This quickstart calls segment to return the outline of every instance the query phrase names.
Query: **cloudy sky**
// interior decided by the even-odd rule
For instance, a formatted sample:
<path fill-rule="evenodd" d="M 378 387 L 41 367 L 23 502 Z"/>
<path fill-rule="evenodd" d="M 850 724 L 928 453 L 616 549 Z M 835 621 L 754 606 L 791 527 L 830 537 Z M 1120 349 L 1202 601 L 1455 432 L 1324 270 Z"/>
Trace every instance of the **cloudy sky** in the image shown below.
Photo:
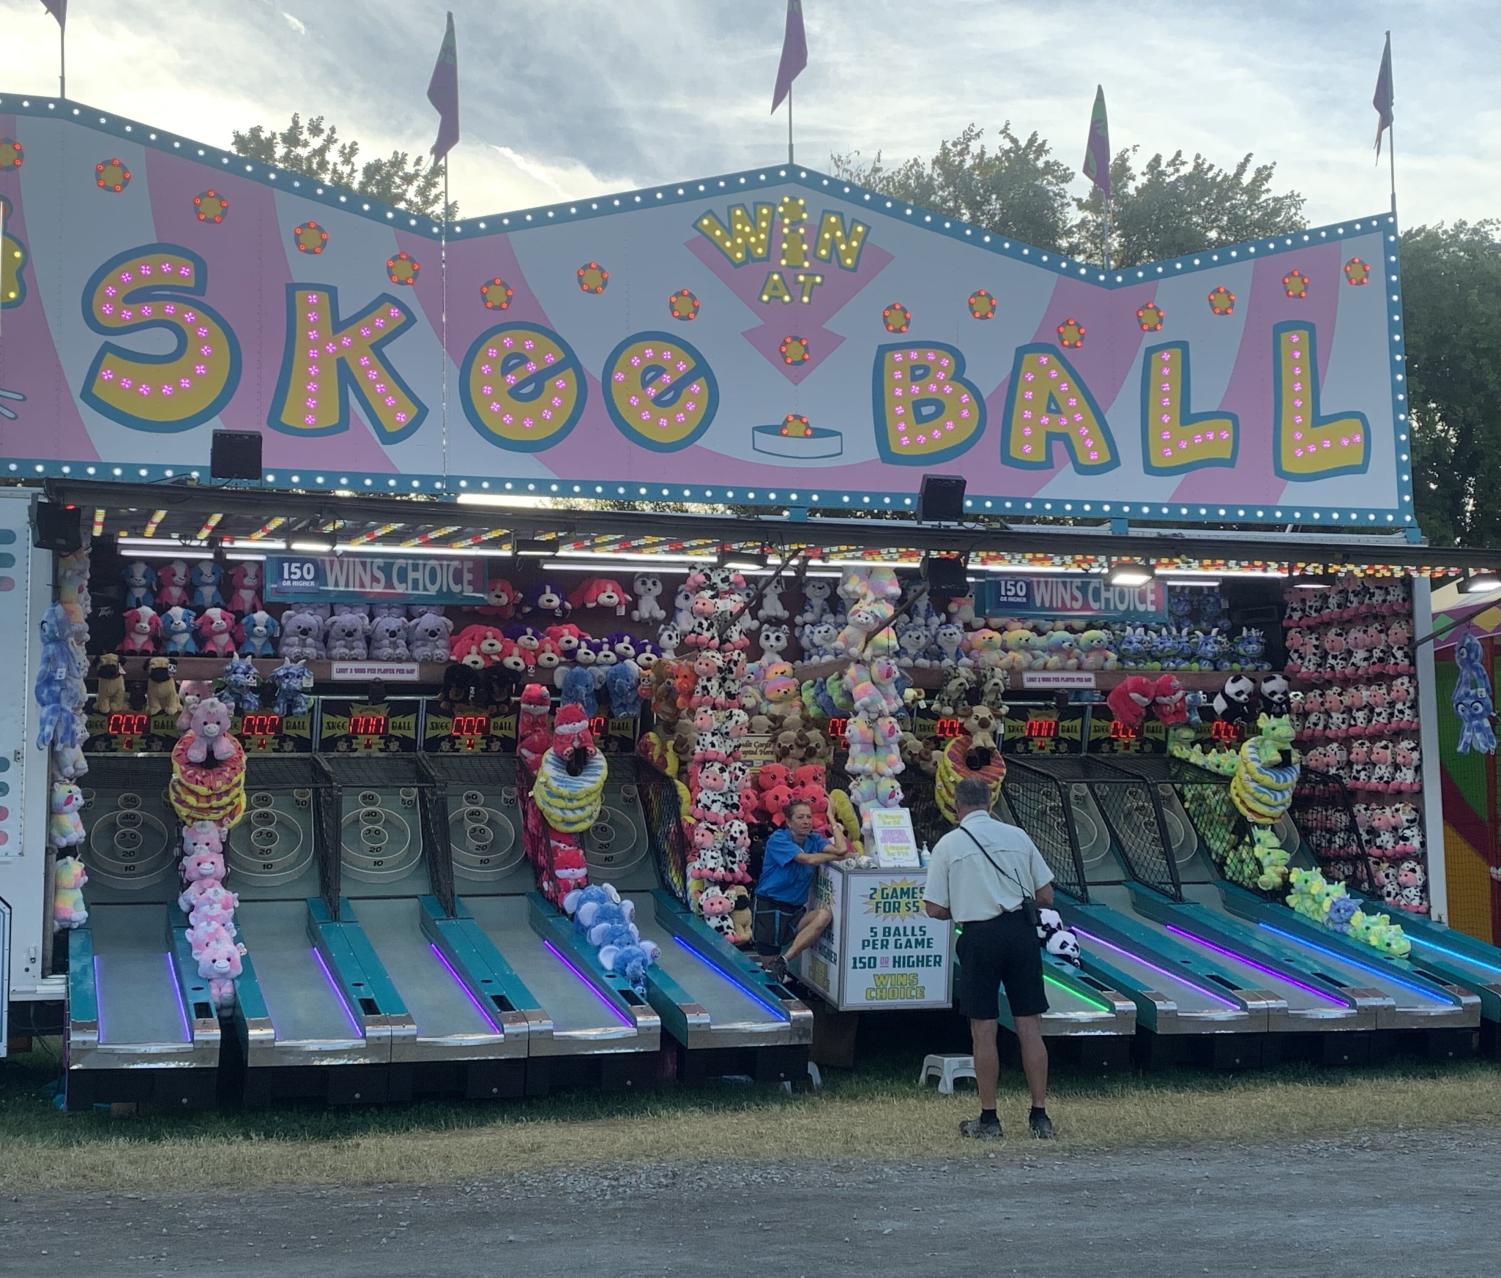
<path fill-rule="evenodd" d="M 1113 146 L 1138 143 L 1145 154 L 1182 148 L 1227 165 L 1247 151 L 1277 163 L 1279 185 L 1302 191 L 1315 224 L 1386 207 L 1387 166 L 1374 167 L 1372 95 L 1385 28 L 1394 35 L 1399 208 L 1405 225 L 1501 214 L 1501 5 L 1491 0 L 1093 0 L 805 0 L 811 61 L 796 88 L 798 161 L 825 168 L 831 152 L 926 154 L 969 122 L 1040 132 L 1070 164 L 1081 158 L 1095 82 L 1106 84 Z M 754 166 L 785 156 L 785 118 L 767 115 L 786 9 L 782 0 L 448 0 L 457 16 L 463 137 L 452 158 L 453 192 L 467 217 Z M 70 0 L 69 89 L 72 99 L 225 147 L 235 126 L 284 123 L 293 111 L 324 115 L 370 151 L 429 147 L 436 127 L 424 93 L 443 28 L 443 0 Z M 37 0 L 0 0 L 1 92 L 56 93 L 57 27 Z"/>

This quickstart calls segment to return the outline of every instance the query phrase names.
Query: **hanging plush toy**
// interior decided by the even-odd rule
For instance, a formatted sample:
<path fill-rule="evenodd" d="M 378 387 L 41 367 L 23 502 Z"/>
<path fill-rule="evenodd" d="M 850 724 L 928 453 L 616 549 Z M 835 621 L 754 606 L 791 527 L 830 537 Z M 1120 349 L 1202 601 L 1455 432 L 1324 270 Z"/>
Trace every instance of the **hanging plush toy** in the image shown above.
<path fill-rule="evenodd" d="M 1492 721 L 1495 711 L 1492 688 L 1485 668 L 1482 645 L 1473 633 L 1467 633 L 1459 643 L 1456 652 L 1459 675 L 1452 697 L 1453 705 L 1462 725 L 1457 749 L 1460 754 L 1475 751 L 1493 754 L 1498 743 Z"/>

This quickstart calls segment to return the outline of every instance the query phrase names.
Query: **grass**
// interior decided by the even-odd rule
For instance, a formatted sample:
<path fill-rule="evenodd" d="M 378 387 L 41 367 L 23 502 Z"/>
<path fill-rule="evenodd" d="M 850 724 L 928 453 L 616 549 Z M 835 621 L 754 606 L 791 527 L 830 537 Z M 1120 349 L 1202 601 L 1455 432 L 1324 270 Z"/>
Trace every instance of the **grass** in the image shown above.
<path fill-rule="evenodd" d="M 1457 1125 L 1501 1128 L 1501 1065 L 1400 1063 L 1354 1071 L 1291 1066 L 1243 1076 L 1199 1072 L 1056 1079 L 1050 1106 L 1064 1138 L 1055 1148 L 1015 1139 L 998 1148 L 958 1143 L 954 1124 L 975 1111 L 973 1092 L 946 1097 L 915 1087 L 918 1054 L 887 1052 L 853 1074 L 827 1074 L 818 1094 L 727 1084 L 620 1095 L 581 1092 L 491 1105 L 431 1103 L 351 1110 L 311 1108 L 189 1114 L 62 1114 L 44 1093 L 58 1072 L 54 1053 L 38 1050 L 0 1065 L 0 1192 L 112 1189 L 131 1184 L 161 1191 L 282 1185 L 409 1183 L 440 1184 L 525 1171 L 679 1160 L 941 1159 L 1188 1145 L 1218 1142 L 1290 1141 L 1358 1132 L 1427 1130 Z M 1013 1072 L 1003 1079 L 1001 1114 L 1013 1134 L 1022 1130 L 1026 1102 Z"/>

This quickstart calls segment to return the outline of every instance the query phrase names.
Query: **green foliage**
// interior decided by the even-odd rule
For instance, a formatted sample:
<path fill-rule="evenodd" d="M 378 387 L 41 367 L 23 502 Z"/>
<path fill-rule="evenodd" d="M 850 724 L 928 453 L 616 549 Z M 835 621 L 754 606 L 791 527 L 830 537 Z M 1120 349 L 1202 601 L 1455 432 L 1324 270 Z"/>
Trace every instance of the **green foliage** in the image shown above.
<path fill-rule="evenodd" d="M 1501 545 L 1501 347 L 1501 221 L 1417 227 L 1402 234 L 1401 246 L 1407 386 L 1410 412 L 1415 498 L 1420 526 L 1435 544 Z"/>
<path fill-rule="evenodd" d="M 346 188 L 396 207 L 436 218 L 443 215 L 443 170 L 426 156 L 395 150 L 388 157 L 359 162 L 360 143 L 339 139 L 337 128 L 318 115 L 304 122 L 299 112 L 293 114 L 288 127 L 277 132 L 259 124 L 233 133 L 233 149 L 242 156 Z M 450 201 L 447 211 L 448 221 L 457 218 L 457 204 Z"/>
<path fill-rule="evenodd" d="M 975 224 L 1033 245 L 1064 247 L 1072 235 L 1067 187 L 1074 174 L 1070 166 L 1051 157 L 1050 145 L 1035 132 L 1022 140 L 1007 122 L 1001 126 L 994 149 L 983 144 L 983 130 L 971 123 L 958 137 L 943 142 L 932 160 L 911 159 L 894 167 L 887 165 L 878 151 L 872 162 L 863 163 L 858 153 L 831 156 L 832 172 L 837 177 Z"/>

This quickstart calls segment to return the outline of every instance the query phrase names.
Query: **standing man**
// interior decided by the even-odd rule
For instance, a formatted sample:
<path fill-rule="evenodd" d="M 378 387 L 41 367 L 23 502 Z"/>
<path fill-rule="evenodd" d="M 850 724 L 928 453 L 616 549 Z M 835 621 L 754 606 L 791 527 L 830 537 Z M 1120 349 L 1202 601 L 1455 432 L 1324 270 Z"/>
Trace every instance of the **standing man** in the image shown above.
<path fill-rule="evenodd" d="M 1001 822 L 990 814 L 990 792 L 985 782 L 969 777 L 956 784 L 954 798 L 958 826 L 936 842 L 927 871 L 925 911 L 931 918 L 950 919 L 963 926 L 958 943 L 960 1005 L 970 1021 L 974 1066 L 981 1107 L 980 1118 L 961 1121 L 961 1136 L 997 1140 L 1003 1133 L 997 1114 L 999 988 L 1004 985 L 1020 1046 L 1023 1069 L 1031 1093 L 1030 1134 L 1039 1139 L 1053 1139 L 1055 1132 L 1046 1110 L 1048 1058 L 1041 1030 L 1041 1014 L 1047 1009 L 1038 932 L 1021 907 L 1025 895 L 1044 908 L 1053 906 L 1052 875 L 1031 838 L 1021 828 Z"/>
<path fill-rule="evenodd" d="M 753 934 L 758 954 L 773 957 L 768 969 L 778 981 L 785 978 L 788 963 L 812 945 L 833 920 L 831 910 L 822 906 L 809 910 L 807 905 L 817 866 L 843 859 L 851 853 L 839 823 L 832 824 L 832 838 L 826 839 L 813 831 L 813 812 L 808 802 L 792 801 L 783 808 L 785 825 L 767 839 L 754 901 Z"/>

